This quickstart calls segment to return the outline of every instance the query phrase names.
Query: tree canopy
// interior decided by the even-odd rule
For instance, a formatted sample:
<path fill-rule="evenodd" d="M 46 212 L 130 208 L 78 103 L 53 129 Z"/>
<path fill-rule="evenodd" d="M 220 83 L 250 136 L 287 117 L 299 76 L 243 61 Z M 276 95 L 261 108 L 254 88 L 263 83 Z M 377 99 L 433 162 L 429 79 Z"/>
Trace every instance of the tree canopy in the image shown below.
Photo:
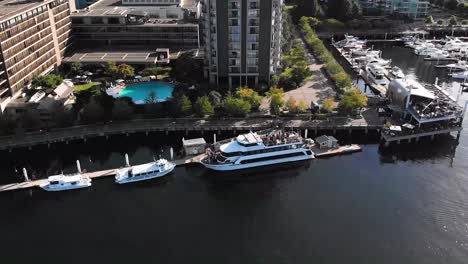
<path fill-rule="evenodd" d="M 359 90 L 354 88 L 346 91 L 343 96 L 340 102 L 340 107 L 344 110 L 350 112 L 352 112 L 358 110 L 367 105 L 368 100 L 365 94 L 364 94 Z"/>
<path fill-rule="evenodd" d="M 63 77 L 59 75 L 53 74 L 47 74 L 49 75 L 41 76 L 36 76 L 33 78 L 31 83 L 34 88 L 42 87 L 43 88 L 50 88 L 54 89 L 55 88 L 63 82 Z"/>
<path fill-rule="evenodd" d="M 223 109 L 227 115 L 237 117 L 243 117 L 247 115 L 251 110 L 251 106 L 250 103 L 242 99 L 233 97 L 234 96 L 229 95 L 224 99 L 223 104 Z"/>
<path fill-rule="evenodd" d="M 207 96 L 201 96 L 203 97 L 198 97 L 194 105 L 194 111 L 197 115 L 202 117 L 208 115 L 212 115 L 214 112 L 214 108 L 209 99 Z"/>
<path fill-rule="evenodd" d="M 254 111 L 258 110 L 261 103 L 262 97 L 256 91 L 251 88 L 243 87 L 242 87 L 236 90 L 236 97 L 248 102 L 251 106 L 251 110 L 255 110 Z"/>
<path fill-rule="evenodd" d="M 284 92 L 282 88 L 275 87 L 271 87 L 267 93 L 266 94 L 270 99 L 270 111 L 275 114 L 278 115 L 285 102 L 284 101 Z"/>

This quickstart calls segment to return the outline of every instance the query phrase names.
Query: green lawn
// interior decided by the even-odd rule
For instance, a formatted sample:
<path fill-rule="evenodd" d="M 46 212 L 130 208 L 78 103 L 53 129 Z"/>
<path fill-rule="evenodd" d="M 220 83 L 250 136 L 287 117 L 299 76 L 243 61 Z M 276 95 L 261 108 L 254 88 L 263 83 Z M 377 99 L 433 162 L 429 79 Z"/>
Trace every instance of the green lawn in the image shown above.
<path fill-rule="evenodd" d="M 96 86 L 102 84 L 99 82 L 91 82 L 91 83 L 76 85 L 74 86 L 74 90 L 77 91 L 82 91 L 90 89 Z"/>

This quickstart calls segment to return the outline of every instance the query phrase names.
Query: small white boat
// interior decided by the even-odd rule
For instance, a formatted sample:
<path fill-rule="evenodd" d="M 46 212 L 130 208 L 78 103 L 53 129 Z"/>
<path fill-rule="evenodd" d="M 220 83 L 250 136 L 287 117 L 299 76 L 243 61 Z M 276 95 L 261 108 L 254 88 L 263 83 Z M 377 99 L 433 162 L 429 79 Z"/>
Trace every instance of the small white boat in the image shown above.
<path fill-rule="evenodd" d="M 445 65 L 445 69 L 446 68 L 450 71 L 466 71 L 468 70 L 468 66 L 465 61 L 457 61 L 459 62 Z"/>
<path fill-rule="evenodd" d="M 124 184 L 134 182 L 143 181 L 165 176 L 174 170 L 175 164 L 163 159 L 156 160 L 158 161 L 134 166 L 128 166 L 124 168 L 118 169 L 116 171 L 115 182 L 119 184 Z"/>
<path fill-rule="evenodd" d="M 61 174 L 48 177 L 48 182 L 39 186 L 46 191 L 62 191 L 75 189 L 86 188 L 92 185 L 92 181 L 90 178 L 83 175 L 79 173 L 71 175 L 67 175 Z"/>
<path fill-rule="evenodd" d="M 392 78 L 397 79 L 403 79 L 405 78 L 405 74 L 403 72 L 399 67 L 395 66 L 393 67 L 391 67 L 393 68 L 389 70 L 389 74 Z"/>
<path fill-rule="evenodd" d="M 468 71 L 465 71 L 463 72 L 451 74 L 448 75 L 455 79 L 466 80 L 468 80 Z"/>
<path fill-rule="evenodd" d="M 449 52 L 441 50 L 434 50 L 434 51 L 428 54 L 424 59 L 427 60 L 432 60 L 445 59 L 449 57 L 450 56 Z"/>
<path fill-rule="evenodd" d="M 440 50 L 436 48 L 429 45 L 426 45 L 420 48 L 415 48 L 414 53 L 419 56 L 427 56 L 433 53 L 437 52 L 441 51 Z"/>

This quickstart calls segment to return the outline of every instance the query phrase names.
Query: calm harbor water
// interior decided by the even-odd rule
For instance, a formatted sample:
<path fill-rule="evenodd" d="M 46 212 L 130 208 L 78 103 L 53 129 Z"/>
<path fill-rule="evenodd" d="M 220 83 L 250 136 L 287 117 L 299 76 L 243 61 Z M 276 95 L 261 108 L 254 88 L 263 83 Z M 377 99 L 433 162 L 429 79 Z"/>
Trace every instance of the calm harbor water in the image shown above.
<path fill-rule="evenodd" d="M 283 167 L 241 172 L 235 175 L 221 176 L 197 166 L 179 167 L 167 178 L 133 185 L 116 186 L 111 179 L 95 180 L 91 189 L 59 193 L 48 193 L 38 190 L 31 190 L 0 194 L 0 245 L 3 263 L 26 263 L 30 261 L 53 263 L 125 263 L 131 262 L 188 263 L 459 263 L 466 263 L 468 254 L 468 134 L 464 131 L 458 145 L 452 138 L 445 138 L 381 150 L 373 138 L 359 137 L 359 142 L 366 142 L 363 152 Z M 73 172 L 75 159 L 80 159 L 83 168 L 90 170 L 109 168 L 123 164 L 123 154 L 128 152 L 133 163 L 148 162 L 154 156 L 167 155 L 169 145 L 179 149 L 182 134 L 168 137 L 158 134 L 151 134 L 75 143 L 44 148 L 0 153 L 0 180 L 4 183 L 16 180 L 15 168 L 26 167 L 38 177 L 53 174 L 61 170 Z M 389 45 L 379 45 L 385 58 L 390 58 L 407 73 L 423 81 L 431 82 L 436 76 L 443 77 L 444 72 L 435 72 L 430 63 L 418 64 L 408 49 L 400 48 L 391 49 Z M 206 134 L 206 139 L 210 141 L 212 135 Z"/>

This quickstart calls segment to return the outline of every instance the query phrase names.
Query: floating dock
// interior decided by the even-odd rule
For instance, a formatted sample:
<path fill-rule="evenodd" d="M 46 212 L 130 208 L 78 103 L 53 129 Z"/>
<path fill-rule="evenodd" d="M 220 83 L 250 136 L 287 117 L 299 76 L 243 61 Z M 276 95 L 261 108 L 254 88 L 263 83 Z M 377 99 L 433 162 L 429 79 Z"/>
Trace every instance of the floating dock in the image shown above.
<path fill-rule="evenodd" d="M 326 157 L 338 155 L 348 154 L 356 152 L 362 151 L 362 149 L 360 145 L 354 144 L 350 144 L 352 145 L 337 146 L 339 147 L 328 149 L 321 149 L 317 146 L 316 145 L 312 147 L 311 148 L 314 153 L 315 153 L 315 157 L 318 158 Z"/>
<path fill-rule="evenodd" d="M 22 183 L 14 183 L 0 186 L 0 192 L 4 192 L 17 190 L 34 188 L 38 187 L 42 184 L 48 183 L 48 179 L 39 179 L 39 180 L 20 182 Z M 82 173 L 83 175 L 93 179 L 115 176 L 115 171 L 117 168 L 113 169 L 103 170 L 99 171 Z M 190 164 L 200 163 L 205 156 L 205 154 L 189 157 L 183 159 L 179 159 L 171 161 L 177 165 L 175 166 L 182 166 Z"/>

